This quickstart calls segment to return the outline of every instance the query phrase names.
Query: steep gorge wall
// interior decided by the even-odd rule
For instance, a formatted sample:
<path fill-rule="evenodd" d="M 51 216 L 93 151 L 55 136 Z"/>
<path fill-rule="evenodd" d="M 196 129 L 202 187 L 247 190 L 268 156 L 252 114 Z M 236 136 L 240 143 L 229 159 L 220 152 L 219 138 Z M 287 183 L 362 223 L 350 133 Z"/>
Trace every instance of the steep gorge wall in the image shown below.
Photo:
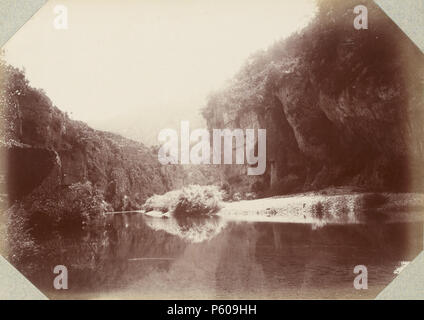
<path fill-rule="evenodd" d="M 2 82 L 1 111 L 1 165 L 0 174 L 3 178 L 2 193 L 8 195 L 8 207 L 16 201 L 36 201 L 48 198 L 50 194 L 76 184 L 89 182 L 96 191 L 100 192 L 106 202 L 115 210 L 127 210 L 139 208 L 150 195 L 162 193 L 189 183 L 210 183 L 213 178 L 202 168 L 189 169 L 178 166 L 162 166 L 158 161 L 156 152 L 141 143 L 127 139 L 115 134 L 94 130 L 82 122 L 72 120 L 64 113 L 54 106 L 48 97 L 41 91 L 31 87 L 22 72 L 2 62 L 1 67 Z"/>
<path fill-rule="evenodd" d="M 251 57 L 229 86 L 211 97 L 203 113 L 210 128 L 267 128 L 267 171 L 263 177 L 247 178 L 240 176 L 240 185 L 245 187 L 254 186 L 254 181 L 260 181 L 260 191 L 272 189 L 277 193 L 320 189 L 325 187 L 350 185 L 367 189 L 400 191 L 421 188 L 417 183 L 423 176 L 418 164 L 424 159 L 422 145 L 424 136 L 422 123 L 424 106 L 424 56 L 393 22 L 372 1 L 365 1 L 370 17 L 369 30 L 357 30 L 353 28 L 354 9 L 358 1 L 318 1 L 319 9 L 316 17 L 304 30 Z M 240 169 L 228 169 L 227 178 L 234 179 Z"/>

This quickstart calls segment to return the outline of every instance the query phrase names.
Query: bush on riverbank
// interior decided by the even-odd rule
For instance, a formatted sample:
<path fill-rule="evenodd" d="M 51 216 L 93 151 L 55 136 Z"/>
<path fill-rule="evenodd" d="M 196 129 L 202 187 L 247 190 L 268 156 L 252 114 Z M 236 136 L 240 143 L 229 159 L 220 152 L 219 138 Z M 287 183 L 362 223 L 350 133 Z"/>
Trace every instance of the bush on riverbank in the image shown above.
<path fill-rule="evenodd" d="M 16 203 L 6 211 L 7 228 L 6 233 L 6 241 L 8 245 L 9 260 L 16 265 L 23 274 L 29 277 L 39 271 L 34 261 L 38 261 L 40 255 L 48 255 L 52 253 L 44 247 L 50 241 L 58 241 L 81 234 L 85 226 L 95 226 L 103 212 L 112 209 L 104 200 L 102 193 L 89 182 L 75 183 L 49 192 L 40 189 L 21 201 Z"/>
<path fill-rule="evenodd" d="M 10 224 L 9 233 L 15 233 L 15 227 L 19 224 L 23 231 L 28 233 L 35 238 L 44 238 L 50 236 L 56 232 L 72 234 L 81 230 L 83 226 L 90 224 L 98 219 L 102 213 L 111 208 L 108 205 L 104 200 L 103 195 L 89 182 L 84 183 L 75 183 L 71 185 L 57 189 L 53 192 L 47 192 L 41 191 L 32 195 L 9 209 L 9 220 Z"/>
<path fill-rule="evenodd" d="M 172 212 L 174 209 L 179 197 L 181 193 L 181 190 L 173 190 L 161 195 L 156 195 L 156 194 L 147 199 L 144 205 L 143 204 L 143 209 L 147 212 L 154 211 L 158 211 L 163 213 Z"/>
<path fill-rule="evenodd" d="M 143 207 L 145 211 L 160 211 L 160 212 L 173 214 L 177 216 L 191 216 L 210 215 L 216 212 L 220 209 L 223 196 L 223 191 L 216 186 L 207 186 L 191 185 L 179 190 L 171 191 L 162 195 L 155 195 L 149 198 Z"/>

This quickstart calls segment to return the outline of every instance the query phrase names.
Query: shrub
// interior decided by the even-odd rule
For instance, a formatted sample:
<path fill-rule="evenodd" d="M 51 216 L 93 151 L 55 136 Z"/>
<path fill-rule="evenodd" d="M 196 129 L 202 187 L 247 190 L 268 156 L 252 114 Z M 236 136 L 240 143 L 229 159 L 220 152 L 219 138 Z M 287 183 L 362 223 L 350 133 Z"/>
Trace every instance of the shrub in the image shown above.
<path fill-rule="evenodd" d="M 151 211 L 159 211 L 164 213 L 173 211 L 180 195 L 181 191 L 182 190 L 174 190 L 176 191 L 171 191 L 166 193 L 162 195 L 154 195 L 147 199 L 144 205 L 143 204 L 143 209 L 148 212 Z"/>
<path fill-rule="evenodd" d="M 168 212 L 178 216 L 193 216 L 210 215 L 216 212 L 220 209 L 223 196 L 223 191 L 216 186 L 207 186 L 191 185 L 179 190 L 171 191 L 162 195 L 155 195 L 149 198 L 144 204 L 143 209 L 147 211 L 160 211 L 164 213 Z"/>
<path fill-rule="evenodd" d="M 233 191 L 229 183 L 227 182 L 226 182 L 221 185 L 222 195 L 224 201 L 231 201 L 232 199 Z"/>
<path fill-rule="evenodd" d="M 234 201 L 240 201 L 242 200 L 242 196 L 240 192 L 237 192 L 233 194 L 232 199 Z"/>
<path fill-rule="evenodd" d="M 29 231 L 31 235 L 37 238 L 42 238 L 50 236 L 53 232 L 58 231 L 62 233 L 72 233 L 82 229 L 83 226 L 91 223 L 97 219 L 102 213 L 108 209 L 108 205 L 104 200 L 102 194 L 88 182 L 84 183 L 77 183 L 61 188 L 56 189 L 54 192 L 39 192 L 33 195 L 22 203 L 10 209 L 11 216 L 11 220 L 16 222 L 21 220 L 22 228 Z"/>
<path fill-rule="evenodd" d="M 218 211 L 221 207 L 222 196 L 222 191 L 218 187 L 214 186 L 207 186 L 191 185 L 183 189 L 179 197 L 176 205 L 174 210 L 174 214 L 178 216 L 190 216 L 209 215 L 214 213 Z"/>

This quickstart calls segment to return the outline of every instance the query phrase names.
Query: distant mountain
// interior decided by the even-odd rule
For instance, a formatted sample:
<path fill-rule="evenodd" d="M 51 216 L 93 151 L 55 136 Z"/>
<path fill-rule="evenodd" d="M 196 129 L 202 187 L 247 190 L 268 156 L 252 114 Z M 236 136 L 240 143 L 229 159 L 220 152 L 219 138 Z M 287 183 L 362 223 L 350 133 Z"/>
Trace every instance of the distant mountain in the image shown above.
<path fill-rule="evenodd" d="M 202 128 L 206 128 L 206 121 L 202 116 L 199 109 L 199 113 L 192 113 L 190 110 L 185 113 L 180 113 L 177 119 L 172 112 L 167 113 L 154 110 L 149 111 L 149 119 L 146 118 L 144 112 L 128 111 L 124 110 L 117 116 L 111 117 L 110 119 L 98 121 L 91 121 L 90 124 L 95 128 L 108 131 L 113 132 L 134 140 L 139 141 L 149 146 L 159 145 L 158 136 L 160 130 L 170 128 L 178 131 L 180 128 L 180 122 L 185 120 L 189 121 L 191 129 Z"/>

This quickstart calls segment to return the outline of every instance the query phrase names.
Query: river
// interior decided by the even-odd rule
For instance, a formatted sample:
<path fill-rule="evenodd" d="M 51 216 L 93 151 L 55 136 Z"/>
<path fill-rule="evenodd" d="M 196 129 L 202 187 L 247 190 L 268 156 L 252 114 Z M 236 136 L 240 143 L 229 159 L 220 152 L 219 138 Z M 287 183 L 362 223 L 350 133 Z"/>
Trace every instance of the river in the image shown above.
<path fill-rule="evenodd" d="M 40 249 L 37 254 L 24 262 L 33 266 L 34 271 L 29 277 L 48 297 L 57 299 L 72 298 L 100 299 L 105 298 L 124 298 L 223 299 L 232 298 L 289 299 L 295 298 L 356 299 L 373 298 L 394 279 L 396 273 L 423 249 L 423 223 L 328 224 L 321 226 L 305 223 L 251 222 L 236 221 L 219 217 L 184 219 L 150 217 L 143 214 L 117 214 L 108 217 L 103 227 L 83 229 L 79 232 L 65 235 L 51 235 L 39 240 Z M 68 270 L 69 290 L 53 290 L 54 265 L 65 265 Z M 365 265 L 368 271 L 368 290 L 356 290 L 352 284 L 356 275 L 353 271 L 356 265 Z"/>

